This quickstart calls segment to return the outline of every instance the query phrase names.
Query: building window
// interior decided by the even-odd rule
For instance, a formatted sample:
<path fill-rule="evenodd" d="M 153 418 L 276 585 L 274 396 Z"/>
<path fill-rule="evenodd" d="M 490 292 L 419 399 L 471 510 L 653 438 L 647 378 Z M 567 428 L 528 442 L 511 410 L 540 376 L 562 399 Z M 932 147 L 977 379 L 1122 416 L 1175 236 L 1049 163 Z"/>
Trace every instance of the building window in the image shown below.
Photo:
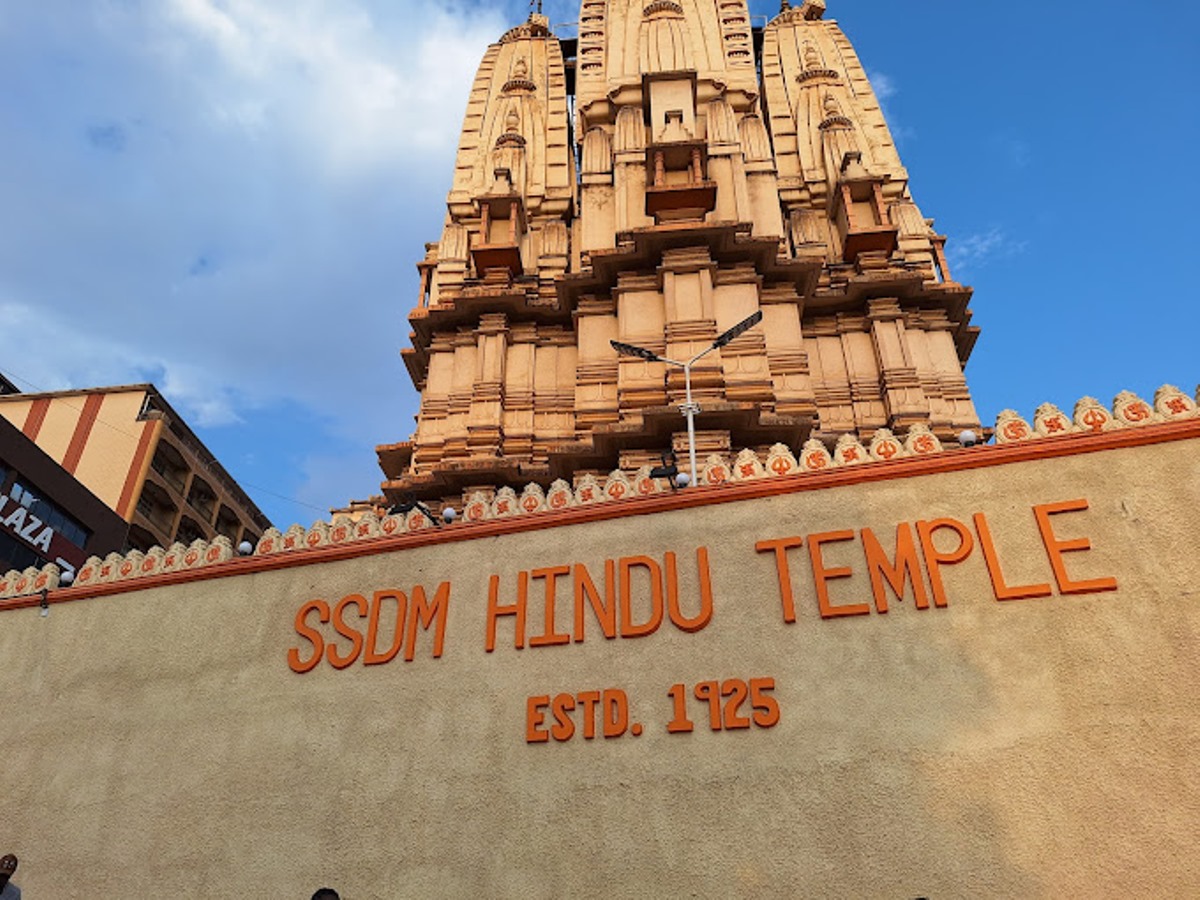
<path fill-rule="evenodd" d="M 45 563 L 41 556 L 32 549 L 19 542 L 7 533 L 0 531 L 0 574 L 10 570 L 22 571 L 30 567 L 41 568 Z"/>
<path fill-rule="evenodd" d="M 175 540 L 185 545 L 189 545 L 197 540 L 205 540 L 205 534 L 202 528 L 193 520 L 187 516 L 183 516 L 180 521 Z"/>
<path fill-rule="evenodd" d="M 24 506 L 47 526 L 82 550 L 86 545 L 91 533 L 76 520 L 58 507 L 40 496 L 41 492 L 23 480 L 23 475 L 13 482 L 9 495 L 11 500 Z"/>

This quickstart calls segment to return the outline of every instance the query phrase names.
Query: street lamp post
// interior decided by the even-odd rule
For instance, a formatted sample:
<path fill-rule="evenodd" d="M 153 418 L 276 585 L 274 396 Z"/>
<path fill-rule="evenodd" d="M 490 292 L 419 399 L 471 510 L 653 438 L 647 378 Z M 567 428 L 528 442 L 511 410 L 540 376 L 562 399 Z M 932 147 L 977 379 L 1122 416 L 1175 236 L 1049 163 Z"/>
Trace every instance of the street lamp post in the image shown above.
<path fill-rule="evenodd" d="M 711 345 L 684 363 L 663 357 L 645 348 L 613 340 L 609 342 L 619 355 L 635 357 L 651 362 L 660 362 L 682 368 L 684 372 L 685 382 L 685 402 L 679 406 L 680 411 L 687 419 L 691 485 L 698 485 L 695 439 L 695 415 L 701 411 L 699 405 L 693 401 L 691 386 L 691 369 L 694 364 L 710 352 L 725 346 L 737 337 L 760 322 L 764 314 L 759 310 L 718 336 Z"/>

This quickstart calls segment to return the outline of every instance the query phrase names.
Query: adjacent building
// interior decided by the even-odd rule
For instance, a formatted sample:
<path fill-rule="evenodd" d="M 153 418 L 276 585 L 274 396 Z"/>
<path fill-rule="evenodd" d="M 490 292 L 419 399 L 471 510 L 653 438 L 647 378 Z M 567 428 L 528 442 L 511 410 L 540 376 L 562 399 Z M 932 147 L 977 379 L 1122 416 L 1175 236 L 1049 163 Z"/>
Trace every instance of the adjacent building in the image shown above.
<path fill-rule="evenodd" d="M 126 547 L 144 551 L 156 545 L 166 547 L 177 541 L 188 545 L 198 539 L 211 540 L 221 534 L 236 545 L 244 540 L 254 544 L 270 522 L 152 384 L 140 384 L 89 389 L 38 393 L 15 393 L 0 395 L 0 418 L 16 429 L 62 471 L 62 475 L 75 480 L 127 525 Z"/>
<path fill-rule="evenodd" d="M 22 570 L 53 563 L 64 569 L 77 569 L 90 556 L 104 556 L 125 546 L 129 525 L 122 518 L 52 459 L 7 419 L 0 418 L 0 570 Z"/>

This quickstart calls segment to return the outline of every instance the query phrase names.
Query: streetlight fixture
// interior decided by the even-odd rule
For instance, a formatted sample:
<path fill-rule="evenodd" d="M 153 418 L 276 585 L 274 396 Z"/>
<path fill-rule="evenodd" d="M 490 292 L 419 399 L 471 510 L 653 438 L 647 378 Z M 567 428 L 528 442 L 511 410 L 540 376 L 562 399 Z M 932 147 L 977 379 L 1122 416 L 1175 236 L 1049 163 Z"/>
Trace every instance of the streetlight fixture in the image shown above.
<path fill-rule="evenodd" d="M 685 380 L 685 402 L 680 405 L 680 411 L 687 418 L 689 449 L 690 475 L 691 484 L 698 484 L 695 441 L 695 415 L 701 411 L 699 404 L 693 402 L 691 387 L 691 369 L 694 364 L 711 351 L 722 348 L 746 331 L 761 322 L 763 314 L 759 309 L 754 313 L 717 337 L 711 345 L 686 362 L 681 362 L 663 357 L 650 350 L 634 345 L 613 340 L 609 342 L 619 355 L 640 358 L 649 362 L 659 362 L 683 368 Z"/>

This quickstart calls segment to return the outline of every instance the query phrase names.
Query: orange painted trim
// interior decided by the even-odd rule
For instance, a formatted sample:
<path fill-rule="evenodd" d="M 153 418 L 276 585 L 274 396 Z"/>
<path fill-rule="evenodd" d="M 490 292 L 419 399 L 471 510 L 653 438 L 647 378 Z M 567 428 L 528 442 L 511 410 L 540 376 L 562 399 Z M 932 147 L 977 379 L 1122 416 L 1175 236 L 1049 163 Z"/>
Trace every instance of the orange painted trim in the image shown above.
<path fill-rule="evenodd" d="M 140 487 L 145 481 L 146 470 L 148 466 L 149 449 L 161 421 L 150 419 L 145 421 L 117 506 L 117 514 L 127 521 L 131 521 L 134 505 L 137 501 Z"/>
<path fill-rule="evenodd" d="M 278 554 L 237 558 L 200 569 L 166 573 L 120 582 L 59 589 L 49 594 L 48 603 L 63 603 L 173 585 L 344 560 L 445 543 L 453 543 L 529 531 L 736 502 L 851 485 L 887 481 L 1136 447 L 1200 439 L 1200 418 L 1092 434 L 1074 434 L 1020 443 L 952 450 L 930 456 L 909 457 L 888 462 L 694 488 L 672 494 L 655 495 L 543 513 L 371 539 L 353 543 L 297 550 Z M 38 606 L 40 595 L 0 601 L 0 611 Z"/>
<path fill-rule="evenodd" d="M 39 398 L 32 402 L 21 432 L 32 441 L 36 440 L 47 415 L 51 402 L 49 398 Z"/>
<path fill-rule="evenodd" d="M 64 470 L 71 474 L 75 473 L 82 456 L 92 429 L 99 414 L 105 395 L 97 393 L 87 395 L 82 411 L 61 464 Z"/>

